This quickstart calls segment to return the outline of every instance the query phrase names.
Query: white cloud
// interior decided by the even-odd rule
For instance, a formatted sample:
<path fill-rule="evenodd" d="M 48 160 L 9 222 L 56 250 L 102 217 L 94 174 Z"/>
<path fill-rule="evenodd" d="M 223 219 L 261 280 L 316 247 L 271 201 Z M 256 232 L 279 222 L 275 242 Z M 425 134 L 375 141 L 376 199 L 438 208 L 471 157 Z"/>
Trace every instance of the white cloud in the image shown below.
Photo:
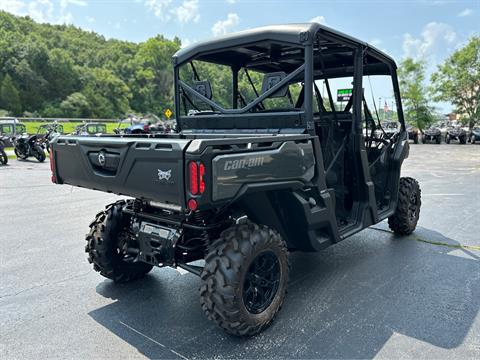
<path fill-rule="evenodd" d="M 30 1 L 12 0 L 0 0 L 0 9 L 21 16 L 29 16 L 37 22 L 46 23 L 46 22 L 55 24 L 72 23 L 73 19 L 72 14 L 67 9 L 70 5 L 79 6 L 87 6 L 87 2 L 83 0 L 62 0 L 59 2 L 48 0 L 34 0 Z M 58 3 L 61 5 L 58 8 Z"/>
<path fill-rule="evenodd" d="M 169 9 L 172 2 L 172 0 L 145 0 L 144 5 L 153 12 L 156 17 L 163 21 L 168 21 L 170 18 Z"/>
<path fill-rule="evenodd" d="M 235 4 L 236 2 L 236 0 L 227 0 L 225 1 L 229 4 Z"/>
<path fill-rule="evenodd" d="M 63 5 L 66 6 L 69 4 L 73 5 L 80 6 L 84 7 L 87 6 L 87 1 L 81 0 L 61 0 L 61 4 L 65 4 Z"/>
<path fill-rule="evenodd" d="M 173 0 L 144 0 L 143 2 L 146 7 L 154 13 L 154 15 L 162 21 L 165 22 L 172 20 L 172 17 L 181 23 L 198 22 L 200 18 L 199 7 L 199 0 L 184 0 L 179 6 L 173 7 Z"/>
<path fill-rule="evenodd" d="M 179 6 L 171 11 L 176 15 L 177 20 L 181 23 L 188 23 L 192 21 L 196 23 L 200 20 L 199 7 L 199 0 L 186 0 Z"/>
<path fill-rule="evenodd" d="M 404 34 L 404 38 L 402 47 L 404 52 L 404 57 L 421 58 L 430 57 L 443 48 L 448 48 L 454 45 L 454 44 L 457 39 L 457 34 L 450 25 L 444 23 L 430 22 L 423 29 L 421 35 L 417 38 L 408 33 Z"/>
<path fill-rule="evenodd" d="M 87 22 L 92 23 L 94 23 L 96 21 L 95 18 L 94 18 L 90 16 L 86 16 L 86 18 Z"/>
<path fill-rule="evenodd" d="M 215 23 L 212 28 L 212 32 L 214 36 L 224 35 L 237 25 L 239 24 L 240 20 L 238 14 L 234 13 L 229 13 L 226 19 L 224 20 L 220 20 Z"/>
<path fill-rule="evenodd" d="M 309 20 L 309 22 L 313 22 L 318 23 L 324 25 L 326 25 L 326 20 L 324 16 L 317 16 Z"/>
<path fill-rule="evenodd" d="M 188 38 L 182 38 L 181 41 L 181 48 L 185 48 L 189 46 L 193 43 L 197 41 L 196 40 L 192 40 Z"/>
<path fill-rule="evenodd" d="M 469 8 L 467 8 L 465 9 L 459 13 L 458 14 L 457 16 L 461 17 L 465 17 L 469 16 L 473 14 L 473 10 Z"/>
<path fill-rule="evenodd" d="M 25 7 L 26 6 L 24 2 L 19 0 L 2 0 L 0 3 L 0 9 L 18 15 L 22 12 Z"/>

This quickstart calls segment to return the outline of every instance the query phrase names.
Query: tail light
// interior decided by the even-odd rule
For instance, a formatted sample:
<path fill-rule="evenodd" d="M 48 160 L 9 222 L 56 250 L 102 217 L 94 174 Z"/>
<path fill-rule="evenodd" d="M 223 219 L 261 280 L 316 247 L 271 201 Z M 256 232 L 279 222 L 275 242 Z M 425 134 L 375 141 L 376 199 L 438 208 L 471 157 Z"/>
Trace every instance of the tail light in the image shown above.
<path fill-rule="evenodd" d="M 203 194 L 205 190 L 205 183 L 204 179 L 205 171 L 205 167 L 202 162 L 201 164 L 200 162 L 199 169 L 199 190 L 201 194 Z"/>
<path fill-rule="evenodd" d="M 54 154 L 53 145 L 50 145 L 50 157 L 49 157 L 51 173 L 52 173 L 51 177 L 51 181 L 54 183 L 57 183 L 57 181 L 55 167 L 55 158 Z"/>
<path fill-rule="evenodd" d="M 203 163 L 195 161 L 191 161 L 188 166 L 189 178 L 189 184 L 188 189 L 190 194 L 194 196 L 204 194 L 206 187 L 205 178 L 205 167 Z M 193 198 L 190 198 L 187 203 L 189 209 L 193 211 L 197 209 L 198 205 L 197 200 Z"/>
<path fill-rule="evenodd" d="M 198 166 L 196 162 L 193 161 L 189 163 L 189 189 L 191 194 L 194 195 L 198 194 Z"/>

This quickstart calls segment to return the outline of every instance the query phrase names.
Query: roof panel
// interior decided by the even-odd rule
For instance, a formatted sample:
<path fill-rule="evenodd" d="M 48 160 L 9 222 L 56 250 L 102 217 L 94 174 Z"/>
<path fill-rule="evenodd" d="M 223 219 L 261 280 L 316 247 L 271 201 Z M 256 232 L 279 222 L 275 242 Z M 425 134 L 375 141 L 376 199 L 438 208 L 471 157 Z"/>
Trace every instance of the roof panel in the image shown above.
<path fill-rule="evenodd" d="M 226 35 L 202 42 L 197 43 L 178 51 L 173 57 L 176 64 L 180 64 L 198 55 L 222 50 L 231 47 L 235 47 L 267 41 L 281 42 L 294 44 L 302 46 L 312 42 L 316 35 L 320 34 L 332 41 L 353 46 L 358 45 L 367 47 L 374 53 L 385 61 L 395 64 L 394 60 L 384 53 L 372 46 L 364 42 L 353 37 L 317 23 L 301 23 L 297 24 L 274 25 L 256 28 Z M 310 35 L 305 36 L 306 32 Z"/>

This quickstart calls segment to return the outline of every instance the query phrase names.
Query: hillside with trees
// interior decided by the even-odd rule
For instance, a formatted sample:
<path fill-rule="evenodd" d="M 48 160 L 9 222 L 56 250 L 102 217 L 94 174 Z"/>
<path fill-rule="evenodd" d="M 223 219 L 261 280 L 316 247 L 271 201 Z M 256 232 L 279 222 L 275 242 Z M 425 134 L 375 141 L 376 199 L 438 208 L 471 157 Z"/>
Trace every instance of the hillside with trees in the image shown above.
<path fill-rule="evenodd" d="M 59 25 L 39 24 L 27 17 L 18 17 L 0 10 L 0 108 L 15 116 L 24 114 L 28 116 L 113 118 L 124 115 L 131 111 L 142 113 L 150 112 L 161 114 L 165 108 L 173 106 L 173 77 L 171 65 L 171 57 L 180 47 L 180 42 L 177 38 L 172 41 L 158 36 L 139 44 L 106 38 L 93 32 L 88 32 L 70 25 Z"/>

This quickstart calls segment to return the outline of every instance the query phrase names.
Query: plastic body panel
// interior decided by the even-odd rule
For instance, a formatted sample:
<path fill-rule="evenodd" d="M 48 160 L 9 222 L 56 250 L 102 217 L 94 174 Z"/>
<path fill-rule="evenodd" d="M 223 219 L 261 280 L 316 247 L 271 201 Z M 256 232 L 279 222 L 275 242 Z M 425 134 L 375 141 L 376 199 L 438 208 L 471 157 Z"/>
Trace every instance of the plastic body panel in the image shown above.
<path fill-rule="evenodd" d="M 184 205 L 184 150 L 190 141 L 185 139 L 151 139 L 143 138 L 60 136 L 53 143 L 53 147 L 58 183 L 62 183 L 149 200 L 156 200 L 182 206 Z"/>

